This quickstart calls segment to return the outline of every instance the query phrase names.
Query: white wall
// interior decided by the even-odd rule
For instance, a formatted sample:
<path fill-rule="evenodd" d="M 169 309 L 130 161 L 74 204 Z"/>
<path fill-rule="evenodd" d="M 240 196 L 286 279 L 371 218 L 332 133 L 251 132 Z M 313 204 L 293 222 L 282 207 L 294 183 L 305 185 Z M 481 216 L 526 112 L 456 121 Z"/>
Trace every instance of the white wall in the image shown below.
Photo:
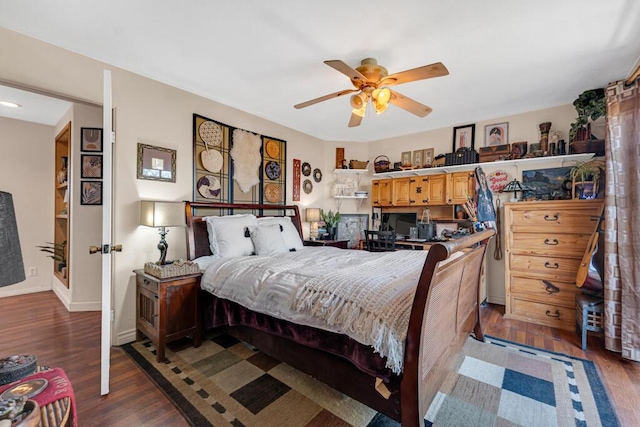
<path fill-rule="evenodd" d="M 51 126 L 0 117 L 0 190 L 12 194 L 25 270 L 35 266 L 38 275 L 31 277 L 27 277 L 25 281 L 11 286 L 0 288 L 0 297 L 42 291 L 51 289 L 51 278 L 53 274 L 52 260 L 35 247 L 52 240 L 54 224 L 53 211 L 54 167 L 53 159 L 54 153 L 54 128 Z"/>

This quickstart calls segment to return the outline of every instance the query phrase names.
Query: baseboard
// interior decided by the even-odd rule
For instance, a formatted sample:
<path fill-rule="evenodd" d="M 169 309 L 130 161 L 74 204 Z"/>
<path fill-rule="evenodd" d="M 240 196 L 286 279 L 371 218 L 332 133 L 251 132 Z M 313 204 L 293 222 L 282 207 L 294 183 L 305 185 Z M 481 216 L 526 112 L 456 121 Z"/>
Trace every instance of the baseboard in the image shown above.
<path fill-rule="evenodd" d="M 130 330 L 118 333 L 116 337 L 116 345 L 121 345 L 136 341 L 136 329 L 131 329 L 133 330 Z"/>
<path fill-rule="evenodd" d="M 494 304 L 502 305 L 506 305 L 506 301 L 505 297 L 489 296 L 487 299 L 488 302 Z"/>
<path fill-rule="evenodd" d="M 0 298 L 7 297 L 36 293 L 41 292 L 50 291 L 52 287 L 44 286 L 45 287 L 27 288 L 18 288 L 10 289 L 5 288 L 0 291 Z"/>
<path fill-rule="evenodd" d="M 69 289 L 65 286 L 54 276 L 52 283 L 52 289 L 58 298 L 63 304 L 68 311 L 70 311 L 70 293 Z"/>
<path fill-rule="evenodd" d="M 90 301 L 86 302 L 71 302 L 67 308 L 71 312 L 95 311 L 101 311 L 101 306 L 102 306 L 101 302 L 95 302 Z"/>

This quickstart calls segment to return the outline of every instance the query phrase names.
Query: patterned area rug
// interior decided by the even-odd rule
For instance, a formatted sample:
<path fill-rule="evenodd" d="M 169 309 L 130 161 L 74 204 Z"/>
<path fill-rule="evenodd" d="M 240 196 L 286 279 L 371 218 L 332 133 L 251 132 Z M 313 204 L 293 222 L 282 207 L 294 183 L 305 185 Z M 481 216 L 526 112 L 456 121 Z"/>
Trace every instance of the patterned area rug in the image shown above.
<path fill-rule="evenodd" d="M 208 335 L 200 348 L 193 348 L 188 343 L 167 349 L 167 363 L 156 363 L 154 346 L 148 341 L 127 344 L 122 347 L 194 426 L 395 426 L 399 424 L 285 364 L 249 347 L 229 335 Z M 448 376 L 425 417 L 424 426 L 618 426 L 618 420 L 601 381 L 592 362 L 488 337 L 485 344 L 470 338 L 464 346 L 464 356 L 457 361 L 456 372 Z"/>

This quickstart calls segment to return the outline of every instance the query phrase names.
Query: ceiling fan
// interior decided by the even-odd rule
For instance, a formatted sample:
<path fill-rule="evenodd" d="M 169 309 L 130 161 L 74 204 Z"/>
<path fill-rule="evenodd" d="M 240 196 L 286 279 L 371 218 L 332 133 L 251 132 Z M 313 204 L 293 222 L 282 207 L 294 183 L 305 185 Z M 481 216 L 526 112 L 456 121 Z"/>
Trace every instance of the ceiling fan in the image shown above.
<path fill-rule="evenodd" d="M 351 96 L 350 103 L 353 108 L 348 127 L 359 126 L 365 114 L 367 105 L 371 102 L 377 114 L 383 113 L 388 107 L 389 102 L 420 117 L 424 117 L 431 112 L 431 108 L 390 89 L 389 86 L 420 80 L 448 75 L 449 73 L 446 67 L 440 62 L 412 69 L 389 75 L 386 68 L 378 64 L 374 58 L 366 58 L 361 61 L 361 65 L 354 69 L 340 60 L 328 60 L 323 62 L 349 77 L 355 89 L 347 89 L 317 98 L 295 105 L 294 108 L 299 109 L 324 101 L 346 95 L 355 92 L 359 92 Z"/>

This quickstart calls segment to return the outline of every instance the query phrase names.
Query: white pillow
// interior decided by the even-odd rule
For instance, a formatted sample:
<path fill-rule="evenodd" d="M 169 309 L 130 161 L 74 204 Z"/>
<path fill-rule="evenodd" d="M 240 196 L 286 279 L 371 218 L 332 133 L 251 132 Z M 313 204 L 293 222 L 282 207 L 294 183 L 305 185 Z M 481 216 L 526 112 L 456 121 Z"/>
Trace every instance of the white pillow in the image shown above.
<path fill-rule="evenodd" d="M 257 226 L 256 217 L 251 214 L 241 214 L 243 215 L 215 216 L 206 217 L 210 248 L 213 255 L 217 255 L 221 257 L 229 257 L 250 255 L 254 253 L 254 247 L 248 231 L 252 228 Z"/>
<path fill-rule="evenodd" d="M 219 257 L 217 257 L 213 255 L 207 255 L 209 256 L 205 256 L 199 257 L 193 260 L 193 262 L 197 263 L 201 271 L 202 270 L 206 270 L 210 264 L 218 258 Z"/>
<path fill-rule="evenodd" d="M 279 224 L 274 223 L 272 224 L 261 224 L 255 227 L 250 230 L 251 238 L 257 255 L 266 255 L 289 252 L 288 248 L 286 247 L 282 232 Z"/>
<path fill-rule="evenodd" d="M 258 224 L 278 224 L 282 226 L 282 231 L 285 244 L 286 247 L 289 251 L 302 249 L 304 246 L 299 233 L 295 226 L 293 224 L 290 217 L 263 217 L 257 219 Z"/>

